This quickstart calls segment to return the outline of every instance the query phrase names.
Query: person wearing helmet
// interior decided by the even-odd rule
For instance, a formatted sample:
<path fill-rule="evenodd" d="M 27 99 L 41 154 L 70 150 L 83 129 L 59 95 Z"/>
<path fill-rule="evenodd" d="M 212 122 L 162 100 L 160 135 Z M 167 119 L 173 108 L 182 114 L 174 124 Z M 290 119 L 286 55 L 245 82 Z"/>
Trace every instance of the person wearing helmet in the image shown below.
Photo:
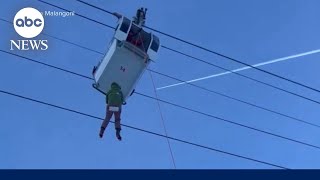
<path fill-rule="evenodd" d="M 101 138 L 102 138 L 105 130 L 109 122 L 113 115 L 114 114 L 115 119 L 115 123 L 116 135 L 117 139 L 121 141 L 122 138 L 120 134 L 121 128 L 120 119 L 121 121 L 121 112 L 122 108 L 121 107 L 124 103 L 125 105 L 123 94 L 121 90 L 121 88 L 117 83 L 113 82 L 111 85 L 111 89 L 107 92 L 106 97 L 107 108 L 106 109 L 106 116 L 103 122 L 102 123 L 99 135 L 100 137 Z"/>

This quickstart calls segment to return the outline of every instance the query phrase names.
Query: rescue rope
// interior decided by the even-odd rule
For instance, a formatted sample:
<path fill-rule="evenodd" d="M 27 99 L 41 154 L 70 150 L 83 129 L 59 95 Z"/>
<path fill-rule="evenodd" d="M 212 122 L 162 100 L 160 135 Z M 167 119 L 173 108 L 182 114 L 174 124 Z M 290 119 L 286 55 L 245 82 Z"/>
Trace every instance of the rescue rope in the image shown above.
<path fill-rule="evenodd" d="M 174 157 L 171 146 L 168 136 L 168 135 L 165 123 L 163 115 L 161 108 L 160 103 L 158 99 L 158 96 L 156 88 L 152 74 L 150 71 L 148 71 L 152 81 L 154 91 L 159 111 L 162 122 L 163 127 L 165 134 L 168 145 L 170 152 L 172 161 L 174 168 L 175 169 L 176 169 L 176 165 Z"/>
<path fill-rule="evenodd" d="M 149 71 L 148 70 L 152 83 L 154 92 L 158 107 L 162 123 L 162 124 L 164 131 L 167 142 L 169 149 L 172 161 L 174 168 L 175 169 L 176 169 L 176 165 L 174 157 L 172 150 L 170 141 L 169 140 L 167 131 L 163 115 L 161 108 L 160 102 L 159 101 L 157 92 L 154 80 L 151 72 Z M 147 50 L 144 45 L 144 42 L 141 36 L 141 34 L 139 31 L 138 35 L 142 45 L 144 52 L 147 52 Z M 149 59 L 146 59 L 146 63 L 148 60 Z"/>

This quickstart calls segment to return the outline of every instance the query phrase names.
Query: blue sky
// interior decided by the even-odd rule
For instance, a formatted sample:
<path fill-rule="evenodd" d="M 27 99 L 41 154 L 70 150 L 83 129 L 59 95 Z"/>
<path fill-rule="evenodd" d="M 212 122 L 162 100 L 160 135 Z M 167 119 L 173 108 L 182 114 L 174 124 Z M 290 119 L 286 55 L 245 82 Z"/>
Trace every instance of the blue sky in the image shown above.
<path fill-rule="evenodd" d="M 249 63 L 254 64 L 277 58 L 319 49 L 320 45 L 319 2 L 315 0 L 302 1 L 294 0 L 286 0 L 200 1 L 191 0 L 179 1 L 151 1 L 141 0 L 119 1 L 90 0 L 91 3 L 108 10 L 121 13 L 128 17 L 132 17 L 140 6 L 148 7 L 147 25 Z M 135 168 L 173 168 L 166 140 L 162 138 L 124 128 L 122 132 L 124 141 L 118 142 L 115 137 L 113 123 L 108 127 L 102 140 L 97 137 L 101 121 L 81 116 L 0 94 L 0 168 Z M 228 124 L 165 104 L 161 104 L 167 129 L 170 136 L 194 142 L 241 155 L 269 162 L 291 168 L 320 168 L 319 150 Z M 32 63 L 7 54 L 0 53 L 0 89 L 16 93 L 81 111 L 101 117 L 105 115 L 105 101 L 103 96 L 91 87 L 92 82 Z M 254 127 L 315 145 L 320 145 L 320 129 L 273 114 L 185 85 L 158 91 L 159 98 L 166 100 Z M 306 101 L 231 74 L 198 82 L 196 84 L 293 116 L 318 124 L 319 116 L 318 104 Z M 106 51 L 113 34 L 112 30 L 76 16 L 74 17 L 45 17 L 46 24 L 43 32 L 102 52 Z M 49 49 L 45 51 L 13 51 L 18 54 L 84 74 L 90 75 L 92 67 L 102 58 L 100 55 L 42 35 L 35 39 L 48 39 Z M 170 140 L 177 168 L 242 168 L 273 168 L 269 166 L 202 149 Z M 187 80 L 222 72 L 223 71 L 162 49 L 159 58 L 150 68 L 163 73 Z M 159 112 L 155 101 L 134 94 L 123 109 L 122 123 L 164 134 Z M 320 54 L 312 55 L 261 67 L 261 68 L 320 89 L 320 83 L 317 78 L 320 74 L 318 70 Z M 196 56 L 230 69 L 239 68 L 243 66 L 160 35 L 162 44 Z M 116 26 L 116 19 L 107 14 L 79 3 L 73 0 L 61 1 L 47 1 L 113 26 Z M 314 99 L 320 100 L 320 94 L 251 69 L 240 73 L 253 77 Z M 34 0 L 26 1 L 1 1 L 0 17 L 12 21 L 17 11 L 25 7 L 34 7 L 41 11 L 59 10 Z M 10 39 L 21 39 L 10 24 L 0 21 L 0 50 L 10 50 Z M 152 84 L 149 75 L 145 74 L 138 84 L 137 91 L 154 96 Z M 154 74 L 156 86 L 160 87 L 177 82 Z"/>

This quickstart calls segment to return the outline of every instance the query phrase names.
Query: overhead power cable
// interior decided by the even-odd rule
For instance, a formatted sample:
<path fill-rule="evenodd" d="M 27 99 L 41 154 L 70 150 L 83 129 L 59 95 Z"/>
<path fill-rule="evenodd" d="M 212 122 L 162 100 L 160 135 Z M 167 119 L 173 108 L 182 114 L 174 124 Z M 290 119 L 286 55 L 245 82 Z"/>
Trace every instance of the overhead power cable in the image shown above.
<path fill-rule="evenodd" d="M 131 129 L 149 134 L 157 136 L 164 138 L 168 138 L 175 141 L 194 146 L 204 149 L 221 153 L 247 160 L 275 167 L 283 169 L 289 169 L 289 168 L 271 163 L 263 161 L 248 157 L 236 154 L 222 150 L 207 146 L 192 142 L 169 136 L 167 137 L 164 135 L 151 131 L 143 129 L 128 125 L 124 124 L 121 126 Z M 95 119 L 101 120 L 105 120 L 104 119 L 90 114 L 68 108 L 43 101 L 38 100 L 33 98 L 31 98 L 14 93 L 0 89 L 0 93 L 16 97 L 22 99 L 34 102 L 40 104 L 52 107 L 58 109 L 66 111 L 77 114 Z M 113 123 L 115 122 L 111 121 L 109 122 Z"/>
<path fill-rule="evenodd" d="M 320 101 L 315 100 L 298 94 L 285 89 L 281 88 L 278 87 L 250 77 L 248 76 L 243 75 L 239 73 L 226 68 L 223 68 L 219 66 L 204 60 L 202 60 L 198 58 L 194 58 L 192 59 L 199 60 L 202 62 L 218 68 L 228 71 L 228 72 L 236 74 L 240 76 L 248 79 L 253 81 L 281 91 L 289 94 L 309 101 L 320 105 Z M 62 10 L 68 11 L 70 11 L 66 9 L 56 5 L 40 0 L 37 1 L 44 3 L 48 5 Z M 179 52 L 179 54 L 186 54 L 182 52 L 176 50 L 172 51 L 173 49 L 166 46 L 161 46 L 165 49 L 169 50 L 176 53 Z M 79 14 L 75 14 L 90 21 L 97 22 L 97 21 Z M 109 25 L 105 25 L 105 24 L 100 22 L 99 24 L 107 27 L 112 29 L 116 29 L 115 28 Z M 190 55 L 186 55 L 191 58 L 192 56 Z"/>
<path fill-rule="evenodd" d="M 154 70 L 148 69 L 148 71 L 150 71 L 161 76 L 165 77 L 184 83 L 197 88 L 223 97 L 229 99 L 248 105 L 256 108 L 264 110 L 268 112 L 272 113 L 291 119 L 296 121 L 302 123 L 319 128 L 320 128 L 320 125 L 315 124 L 301 119 L 299 118 L 288 115 L 285 114 L 259 105 L 242 100 L 225 94 L 220 92 L 215 91 L 189 82 L 184 80 L 182 80 L 172 76 L 158 72 Z M 91 51 L 101 55 L 104 55 L 104 53 L 85 47 L 57 37 L 45 33 L 41 33 L 44 35 L 61 41 L 69 44 L 74 45 L 83 49 Z M 0 18 L 0 20 L 7 22 L 11 24 L 12 23 L 4 19 Z M 42 62 L 36 61 L 34 62 L 41 64 L 42 64 Z M 86 76 L 80 75 L 81 76 L 88 78 Z M 22 56 L 17 55 L 17 56 L 21 57 Z M 33 61 L 35 60 L 30 60 Z"/>
<path fill-rule="evenodd" d="M 161 46 L 165 49 L 169 50 L 173 52 L 178 53 L 185 56 L 193 59 L 207 64 L 212 66 L 226 71 L 237 75 L 239 76 L 264 85 L 272 88 L 286 93 L 300 98 L 317 104 L 320 105 L 320 101 L 312 99 L 302 95 L 296 93 L 273 85 L 262 81 L 251 77 L 246 75 L 240 74 L 242 73 L 236 72 L 231 70 L 215 64 L 209 62 L 204 60 L 187 54 L 180 51 L 175 50 L 166 46 Z"/>
<path fill-rule="evenodd" d="M 112 29 L 116 29 L 115 28 L 111 26 L 101 22 L 95 20 L 82 15 L 77 13 L 74 14 L 76 15 L 83 18 L 96 23 L 110 28 Z M 70 11 L 66 9 L 50 3 L 40 0 L 38 0 L 38 1 L 43 3 L 57 8 L 65 11 Z"/>
<path fill-rule="evenodd" d="M 260 109 L 288 118 L 296 121 L 302 123 L 313 126 L 314 127 L 320 128 L 320 125 L 315 124 L 289 115 L 284 114 L 280 112 L 273 110 L 245 101 L 222 93 L 209 89 L 202 86 L 197 85 L 193 83 L 188 82 L 166 74 L 150 69 L 147 69 L 150 71 L 156 74 L 181 82 L 185 83 L 189 85 L 208 92 L 216 94 L 229 99 L 245 104 L 256 108 Z"/>
<path fill-rule="evenodd" d="M 113 12 L 107 10 L 94 5 L 84 1 L 80 0 L 75 0 L 77 1 L 84 4 L 92 7 L 98 9 L 111 15 L 113 15 Z"/>
<path fill-rule="evenodd" d="M 320 90 L 317 89 L 307 85 L 301 83 L 290 79 L 279 75 L 269 71 L 253 66 L 247 63 L 231 57 L 220 53 L 209 49 L 194 43 L 192 43 L 188 41 L 183 39 L 176 36 L 171 35 L 162 31 L 160 31 L 156 29 L 145 25 L 144 27 L 153 31 L 171 38 L 184 43 L 200 49 L 216 55 L 232 61 L 249 67 L 278 78 L 289 82 L 294 84 L 314 91 L 320 93 Z M 89 3 L 81 0 L 75 0 L 77 1 L 99 10 L 107 13 L 112 15 L 113 14 L 109 11 Z"/>
<path fill-rule="evenodd" d="M 306 146 L 320 150 L 320 147 L 316 145 L 311 144 L 301 141 L 290 138 L 270 132 L 253 127 L 249 126 L 236 122 L 229 120 L 216 116 L 187 107 L 177 104 L 167 101 L 160 99 L 155 98 L 151 96 L 147 95 L 137 92 L 134 93 L 137 94 L 146 98 L 147 98 L 159 101 L 163 103 L 168 104 L 172 106 L 192 112 L 214 119 L 230 124 L 254 131 L 281 139 Z M 66 72 L 70 74 L 78 76 L 77 73 L 70 73 L 73 71 L 65 70 L 62 72 Z M 0 50 L 2 52 L 16 56 L 14 55 L 17 55 L 6 51 Z M 19 56 L 18 57 L 28 60 L 32 58 L 22 57 L 24 56 Z M 63 68 L 56 67 L 55 69 L 60 70 Z M 52 65 L 48 66 L 48 67 L 52 68 Z M 79 76 L 79 77 L 84 78 L 83 76 Z M 90 79 L 90 77 L 85 78 L 88 79 Z M 40 65 L 44 65 L 46 64 L 42 64 Z M 33 62 L 36 60 L 32 61 Z"/>

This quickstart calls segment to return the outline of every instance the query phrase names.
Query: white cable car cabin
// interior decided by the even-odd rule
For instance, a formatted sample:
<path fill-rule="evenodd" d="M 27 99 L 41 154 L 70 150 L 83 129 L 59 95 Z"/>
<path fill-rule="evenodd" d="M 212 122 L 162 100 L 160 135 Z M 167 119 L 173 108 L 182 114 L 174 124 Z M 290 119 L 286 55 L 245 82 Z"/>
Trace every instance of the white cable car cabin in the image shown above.
<path fill-rule="evenodd" d="M 148 66 L 151 60 L 156 60 L 160 45 L 159 38 L 151 33 L 146 32 L 139 26 L 127 18 L 122 16 L 117 27 L 110 47 L 108 51 L 105 55 L 103 59 L 99 62 L 98 66 L 93 68 L 93 74 L 95 82 L 92 86 L 105 95 L 109 91 L 112 83 L 115 82 L 120 85 L 123 95 L 125 100 L 133 94 L 136 85 L 145 70 Z"/>

